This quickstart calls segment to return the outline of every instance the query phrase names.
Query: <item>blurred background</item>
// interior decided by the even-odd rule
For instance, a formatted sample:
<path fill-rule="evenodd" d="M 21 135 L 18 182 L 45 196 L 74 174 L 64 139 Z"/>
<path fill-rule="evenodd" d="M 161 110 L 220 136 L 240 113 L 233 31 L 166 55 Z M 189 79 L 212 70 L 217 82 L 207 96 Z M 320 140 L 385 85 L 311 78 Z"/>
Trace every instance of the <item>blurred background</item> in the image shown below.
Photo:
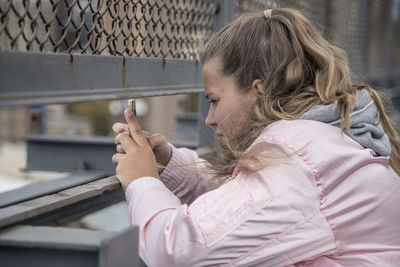
<path fill-rule="evenodd" d="M 114 137 L 111 127 L 116 122 L 125 122 L 123 112 L 127 105 L 127 100 L 118 100 L 114 101 L 106 101 L 79 103 L 11 108 L 0 109 L 0 192 L 14 188 L 33 181 L 45 179 L 54 175 L 47 172 L 24 172 L 26 161 L 26 152 L 25 137 L 33 135 L 70 136 L 103 136 Z M 136 110 L 139 121 L 144 129 L 150 132 L 162 132 L 170 141 L 192 141 L 197 139 L 197 126 L 198 94 L 181 95 L 143 98 L 136 99 Z M 62 175 L 54 174 L 58 177 Z"/>
<path fill-rule="evenodd" d="M 391 118 L 399 124 L 400 117 L 400 0 L 249 0 L 230 1 L 234 8 L 233 18 L 248 12 L 259 12 L 268 8 L 289 7 L 297 9 L 308 17 L 325 38 L 345 51 L 348 56 L 354 82 L 367 82 L 375 88 L 389 94 L 393 103 L 393 107 L 387 106 Z M 25 137 L 33 135 L 72 136 L 93 136 L 114 137 L 111 127 L 114 122 L 123 122 L 123 112 L 127 104 L 126 99 L 109 101 L 27 106 L 8 107 L 0 109 L 0 193 L 21 187 L 29 183 L 56 179 L 66 175 L 60 172 L 25 171 L 27 156 Z M 52 35 L 64 38 L 61 42 L 34 42 L 41 33 L 44 37 L 48 28 L 44 26 L 33 34 L 29 23 L 17 34 L 13 35 L 13 26 L 21 28 L 22 21 L 32 21 L 32 16 L 19 17 L 23 10 L 31 10 L 33 15 L 39 8 L 38 1 L 9 0 L 0 0 L 0 51 L 16 51 L 97 54 L 106 55 L 198 59 L 198 49 L 212 31 L 208 28 L 200 33 L 193 30 L 189 48 L 173 49 L 167 33 L 165 39 L 161 33 L 169 28 L 149 27 L 155 24 L 154 20 L 145 20 L 143 25 L 132 30 L 138 32 L 141 45 L 116 52 L 120 46 L 124 46 L 126 38 L 116 42 L 112 50 L 109 43 L 102 48 L 100 52 L 90 45 L 91 39 L 90 30 L 95 21 L 93 10 L 88 7 L 83 13 L 79 11 L 90 2 L 94 5 L 97 1 L 80 0 L 76 1 L 61 1 L 59 9 L 76 10 L 75 15 L 70 15 L 74 23 L 66 27 L 53 26 Z M 137 115 L 142 126 L 146 131 L 163 133 L 170 140 L 181 142 L 195 142 L 199 138 L 197 124 L 205 118 L 205 113 L 199 113 L 199 94 L 185 94 L 168 96 L 141 98 L 137 99 Z M 131 1 L 133 4 L 141 3 L 143 11 L 147 4 L 150 10 L 143 13 L 152 15 L 158 13 L 152 9 L 158 5 L 165 9 L 175 1 L 166 1 L 165 7 L 162 1 Z M 45 15 L 53 12 L 51 1 L 42 1 L 41 12 Z M 170 19 L 168 13 L 163 11 L 156 14 L 165 25 Z M 222 7 L 209 0 L 211 14 L 218 13 Z M 157 39 L 162 52 L 155 52 L 153 43 L 145 38 L 152 40 Z M 107 224 L 111 229 L 119 229 L 120 225 L 126 225 L 125 221 L 117 225 Z M 180 6 L 190 5 L 190 1 L 176 1 Z M 129 32 L 129 28 L 120 26 L 122 30 Z M 123 212 L 124 207 L 122 203 L 119 212 Z M 104 22 L 107 26 L 107 13 Z M 113 16 L 110 12 L 109 23 Z M 78 44 L 89 44 L 82 47 Z M 215 23 L 211 20 L 208 25 Z"/>

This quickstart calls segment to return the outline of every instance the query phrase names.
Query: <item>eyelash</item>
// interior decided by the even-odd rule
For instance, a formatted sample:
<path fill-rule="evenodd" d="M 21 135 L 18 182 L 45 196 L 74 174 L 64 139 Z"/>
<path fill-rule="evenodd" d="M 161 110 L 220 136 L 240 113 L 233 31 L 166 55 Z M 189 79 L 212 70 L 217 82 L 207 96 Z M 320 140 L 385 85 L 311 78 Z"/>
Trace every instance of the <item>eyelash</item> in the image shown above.
<path fill-rule="evenodd" d="M 211 104 L 215 104 L 219 101 L 217 100 L 213 100 L 209 99 L 209 103 Z"/>

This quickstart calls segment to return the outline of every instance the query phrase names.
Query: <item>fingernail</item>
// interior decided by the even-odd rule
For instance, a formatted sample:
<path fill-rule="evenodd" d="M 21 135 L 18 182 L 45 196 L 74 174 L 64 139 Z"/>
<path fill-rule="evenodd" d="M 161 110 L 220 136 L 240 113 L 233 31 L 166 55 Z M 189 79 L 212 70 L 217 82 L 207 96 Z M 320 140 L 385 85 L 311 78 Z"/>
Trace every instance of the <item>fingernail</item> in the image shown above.
<path fill-rule="evenodd" d="M 128 118 L 129 117 L 133 116 L 133 112 L 129 109 L 127 109 L 125 110 L 125 114 Z"/>

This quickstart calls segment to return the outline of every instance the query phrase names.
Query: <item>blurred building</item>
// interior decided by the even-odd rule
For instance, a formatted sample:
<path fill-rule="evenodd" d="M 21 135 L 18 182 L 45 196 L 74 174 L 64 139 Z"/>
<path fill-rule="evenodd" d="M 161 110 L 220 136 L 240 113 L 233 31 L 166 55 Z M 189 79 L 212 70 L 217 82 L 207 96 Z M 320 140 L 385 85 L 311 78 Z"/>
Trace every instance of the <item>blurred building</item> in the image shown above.
<path fill-rule="evenodd" d="M 7 142 L 5 141 L 14 142 L 21 141 L 21 137 L 27 134 L 29 130 L 29 124 L 30 118 L 29 108 L 14 108 L 12 109 L 0 109 L 0 142 Z"/>

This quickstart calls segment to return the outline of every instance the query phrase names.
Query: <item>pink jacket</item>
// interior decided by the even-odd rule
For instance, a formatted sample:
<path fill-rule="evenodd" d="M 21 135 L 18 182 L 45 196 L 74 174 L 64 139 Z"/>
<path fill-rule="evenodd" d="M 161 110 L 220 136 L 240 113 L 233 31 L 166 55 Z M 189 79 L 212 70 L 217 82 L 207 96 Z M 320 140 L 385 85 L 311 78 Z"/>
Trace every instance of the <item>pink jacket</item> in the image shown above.
<path fill-rule="evenodd" d="M 131 183 L 127 188 L 126 197 L 129 204 L 129 218 L 131 223 L 140 226 L 140 255 L 149 266 L 400 266 L 400 177 L 390 168 L 387 157 L 377 157 L 371 149 L 364 148 L 346 135 L 342 135 L 339 128 L 318 122 L 305 120 L 287 121 L 282 120 L 269 125 L 250 147 L 249 151 L 264 151 L 274 155 L 267 166 L 257 172 L 235 171 L 237 178 L 209 192 L 201 181 L 208 178 L 189 164 L 200 160 L 195 153 L 187 149 L 174 149 L 169 166 L 187 164 L 191 170 L 185 172 L 178 168 L 167 168 L 161 178 L 162 182 L 152 177 L 143 177 Z M 275 156 L 284 150 L 285 157 Z"/>

